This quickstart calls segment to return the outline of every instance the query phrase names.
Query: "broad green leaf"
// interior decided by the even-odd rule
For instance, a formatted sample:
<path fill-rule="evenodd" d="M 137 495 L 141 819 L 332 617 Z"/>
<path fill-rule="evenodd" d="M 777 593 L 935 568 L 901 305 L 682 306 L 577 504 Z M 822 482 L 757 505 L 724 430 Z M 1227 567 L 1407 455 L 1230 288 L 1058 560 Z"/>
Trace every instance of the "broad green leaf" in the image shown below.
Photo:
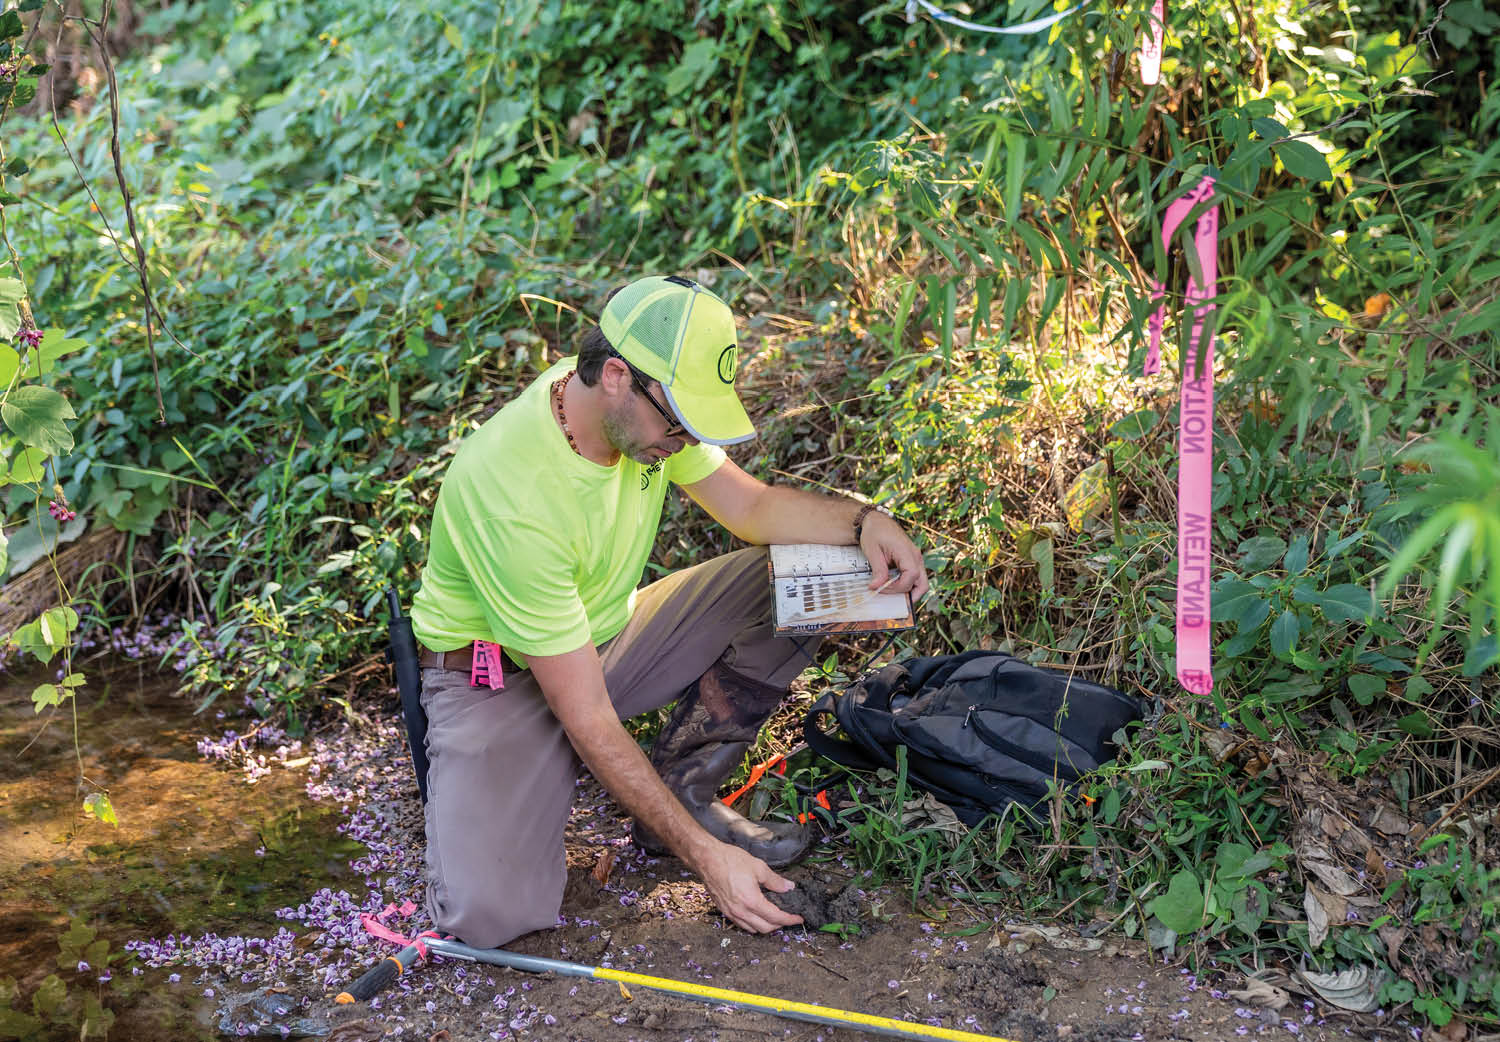
<path fill-rule="evenodd" d="M 76 338 L 67 338 L 62 329 L 50 328 L 45 331 L 36 353 L 36 361 L 33 375 L 46 376 L 56 368 L 56 361 L 65 355 L 87 346 L 87 341 Z"/>
<path fill-rule="evenodd" d="M 7 344 L 0 344 L 0 394 L 4 393 L 9 387 L 13 379 L 20 368 L 20 357 L 18 352 L 11 346 Z"/>
<path fill-rule="evenodd" d="M 1147 913 L 1154 915 L 1168 928 L 1184 938 L 1196 932 L 1202 923 L 1205 907 L 1205 902 L 1201 883 L 1193 871 L 1183 870 L 1175 874 L 1170 881 L 1167 892 L 1153 899 L 1146 907 Z"/>
<path fill-rule="evenodd" d="M 1419 738 L 1431 738 L 1434 733 L 1431 722 L 1425 713 L 1419 711 L 1415 711 L 1399 718 L 1396 723 L 1399 728 L 1407 733 Z"/>
<path fill-rule="evenodd" d="M 0 580 L 6 575 L 9 561 L 8 554 L 8 539 L 1 530 L 0 533 Z"/>
<path fill-rule="evenodd" d="M 1032 544 L 1028 556 L 1038 565 L 1039 573 L 1039 580 L 1044 590 L 1050 592 L 1054 591 L 1055 577 L 1054 548 L 1051 538 L 1037 540 Z"/>
<path fill-rule="evenodd" d="M 1289 173 L 1297 177 L 1319 182 L 1332 180 L 1333 175 L 1325 156 L 1310 144 L 1301 140 L 1283 140 L 1272 147 Z"/>
<path fill-rule="evenodd" d="M 0 1008 L 0 1038 L 29 1039 L 41 1030 L 43 1022 L 38 1018 L 11 1008 Z"/>
<path fill-rule="evenodd" d="M 0 339 L 9 340 L 15 337 L 20 328 L 20 313 L 14 304 L 0 303 Z M 1 201 L 0 205 L 5 205 Z"/>
<path fill-rule="evenodd" d="M 32 1000 L 33 1010 L 40 1016 L 50 1019 L 57 1013 L 67 998 L 66 986 L 57 975 L 53 974 L 45 978 L 33 994 Z"/>
<path fill-rule="evenodd" d="M 49 455 L 39 448 L 27 448 L 18 453 L 11 462 L 9 478 L 14 483 L 34 484 L 41 481 L 45 474 L 45 463 Z"/>
<path fill-rule="evenodd" d="M 1159 421 L 1159 414 L 1151 409 L 1141 409 L 1122 417 L 1111 426 L 1110 433 L 1115 436 L 1127 440 L 1138 440 L 1151 431 Z"/>
<path fill-rule="evenodd" d="M 83 1021 L 80 1026 L 79 1039 L 93 1039 L 106 1037 L 115 1020 L 114 1012 L 104 1007 L 98 996 L 90 992 L 85 992 L 83 998 Z"/>
<path fill-rule="evenodd" d="M 1246 571 L 1251 573 L 1265 570 L 1280 560 L 1287 547 L 1286 541 L 1276 536 L 1256 536 L 1241 542 L 1238 547 L 1241 563 Z"/>
<path fill-rule="evenodd" d="M 31 697 L 34 703 L 34 711 L 38 713 L 46 708 L 60 704 L 65 695 L 63 690 L 52 684 L 43 684 L 36 687 L 32 692 Z"/>
<path fill-rule="evenodd" d="M 1300 632 L 1300 623 L 1296 614 L 1290 609 L 1285 609 L 1271 626 L 1271 645 L 1273 653 L 1280 658 L 1287 658 L 1295 646 Z"/>
<path fill-rule="evenodd" d="M 462 35 L 453 23 L 445 21 L 443 29 L 443 36 L 450 46 L 460 53 L 464 53 L 464 49 Z"/>
<path fill-rule="evenodd" d="M 1214 587 L 1212 594 L 1212 610 L 1214 619 L 1224 622 L 1235 621 L 1239 634 L 1258 627 L 1269 613 L 1269 605 L 1260 589 L 1252 584 L 1236 578 L 1227 578 L 1219 581 Z"/>
<path fill-rule="evenodd" d="M 0 303 L 9 304 L 14 304 L 25 298 L 26 294 L 24 285 L 21 281 L 11 278 L 0 278 Z"/>
<path fill-rule="evenodd" d="M 1266 886 L 1258 881 L 1251 880 L 1241 889 L 1236 892 L 1229 905 L 1235 926 L 1247 935 L 1256 936 L 1270 909 L 1270 894 Z"/>
<path fill-rule="evenodd" d="M 1348 686 L 1356 701 L 1363 706 L 1371 705 L 1376 695 L 1385 691 L 1387 681 L 1381 677 L 1365 673 L 1356 673 L 1348 677 Z"/>
<path fill-rule="evenodd" d="M 1323 592 L 1317 603 L 1328 620 L 1332 622 L 1342 622 L 1346 621 L 1359 622 L 1374 615 L 1376 611 L 1376 606 L 1373 596 L 1367 588 L 1351 584 L 1338 584 Z"/>
<path fill-rule="evenodd" d="M 100 792 L 89 794 L 83 802 L 83 810 L 90 817 L 109 825 L 118 826 L 117 816 L 107 795 Z"/>
<path fill-rule="evenodd" d="M 705 38 L 694 41 L 685 48 L 680 62 L 666 77 L 665 88 L 668 95 L 676 95 L 692 89 L 700 89 L 718 64 L 718 52 L 719 43 L 716 38 Z"/>
<path fill-rule="evenodd" d="M 64 455 L 72 450 L 74 441 L 65 421 L 76 417 L 73 408 L 61 394 L 52 388 L 37 386 L 24 386 L 13 391 L 0 409 L 0 417 L 8 428 L 25 444 L 43 449 L 54 455 Z"/>
<path fill-rule="evenodd" d="M 65 645 L 68 637 L 77 627 L 79 620 L 79 614 L 71 607 L 57 606 L 44 611 L 38 620 L 42 637 L 51 647 L 59 648 Z"/>
<path fill-rule="evenodd" d="M 1294 537 L 1286 554 L 1284 565 L 1285 570 L 1291 575 L 1296 575 L 1302 573 L 1306 567 L 1309 559 L 1310 540 L 1305 533 L 1300 533 Z"/>
<path fill-rule="evenodd" d="M 1488 668 L 1500 661 L 1500 641 L 1494 633 L 1476 640 L 1467 651 L 1461 670 L 1463 677 L 1475 677 Z M 0 561 L 3 561 L 3 546 L 0 546 Z M 3 572 L 3 564 L 0 564 L 0 572 Z"/>
<path fill-rule="evenodd" d="M 1221 657 L 1227 659 L 1237 658 L 1253 650 L 1260 640 L 1258 630 L 1246 633 L 1240 633 L 1219 645 L 1216 653 Z"/>
<path fill-rule="evenodd" d="M 1257 134 L 1269 141 L 1278 141 L 1287 137 L 1287 128 L 1277 121 L 1269 118 L 1262 117 L 1251 120 L 1251 124 Z"/>

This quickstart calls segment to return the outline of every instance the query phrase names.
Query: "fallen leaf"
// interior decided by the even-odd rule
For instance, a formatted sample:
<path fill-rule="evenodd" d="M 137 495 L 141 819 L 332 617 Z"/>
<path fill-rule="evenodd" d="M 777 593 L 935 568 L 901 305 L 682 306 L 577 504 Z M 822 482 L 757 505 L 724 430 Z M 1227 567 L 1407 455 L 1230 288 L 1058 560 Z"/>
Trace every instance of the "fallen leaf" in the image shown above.
<path fill-rule="evenodd" d="M 1405 835 L 1410 827 L 1409 819 L 1388 805 L 1382 804 L 1373 811 L 1368 820 L 1369 826 L 1384 834 L 1394 836 Z"/>
<path fill-rule="evenodd" d="M 1465 1042 L 1469 1035 L 1468 1026 L 1456 1018 L 1449 1021 L 1447 1025 L 1438 1030 L 1438 1034 L 1447 1042 Z"/>
<path fill-rule="evenodd" d="M 1308 884 L 1304 896 L 1304 910 L 1307 917 L 1310 946 L 1314 949 L 1320 948 L 1329 933 L 1329 917 L 1326 910 L 1318 899 L 1314 888 Z"/>
<path fill-rule="evenodd" d="M 1212 731 L 1203 735 L 1203 740 L 1212 753 L 1216 762 L 1224 762 L 1240 748 L 1241 743 L 1231 735 L 1227 735 L 1219 731 Z"/>
<path fill-rule="evenodd" d="M 1389 924 L 1379 927 L 1377 931 L 1379 938 L 1385 943 L 1389 964 L 1394 965 L 1399 965 L 1399 955 L 1401 947 L 1409 932 L 1404 928 Z"/>
<path fill-rule="evenodd" d="M 1296 975 L 1323 999 L 1340 1008 L 1356 1012 L 1371 1012 L 1379 1007 L 1378 995 L 1384 982 L 1384 974 L 1367 965 L 1358 965 L 1336 974 L 1297 971 Z"/>
<path fill-rule="evenodd" d="M 1365 852 L 1371 849 L 1372 841 L 1362 828 L 1350 827 L 1340 834 L 1335 841 L 1335 846 L 1343 853 L 1358 858 L 1363 858 Z"/>
<path fill-rule="evenodd" d="M 1319 824 L 1323 832 L 1331 839 L 1336 840 L 1345 830 L 1349 828 L 1349 824 L 1340 815 L 1333 813 L 1325 813 L 1320 815 L 1320 820 Z"/>
<path fill-rule="evenodd" d="M 1358 893 L 1361 889 L 1361 884 L 1347 871 L 1328 862 L 1314 861 L 1303 861 L 1304 867 L 1318 877 L 1330 891 L 1346 896 Z"/>
<path fill-rule="evenodd" d="M 1033 939 L 1056 949 L 1078 951 L 1097 951 L 1103 948 L 1103 941 L 1096 938 L 1083 938 L 1065 934 L 1059 927 L 1022 924 L 1007 921 L 1006 928 L 1010 933 L 1011 939 L 1024 941 Z"/>
<path fill-rule="evenodd" d="M 616 856 L 615 851 L 611 848 L 607 848 L 602 852 L 591 873 L 592 877 L 600 887 L 607 884 Z"/>
<path fill-rule="evenodd" d="M 627 1001 L 631 1001 L 633 997 L 630 991 L 626 987 L 623 981 L 617 981 L 617 982 L 621 996 Z"/>
<path fill-rule="evenodd" d="M 1386 877 L 1386 871 L 1383 859 L 1377 850 L 1372 847 L 1366 852 L 1365 859 L 1367 874 L 1383 882 Z"/>
<path fill-rule="evenodd" d="M 1290 995 L 1281 988 L 1261 980 L 1250 978 L 1243 989 L 1229 991 L 1230 996 L 1245 1003 L 1279 1011 L 1290 1002 Z"/>

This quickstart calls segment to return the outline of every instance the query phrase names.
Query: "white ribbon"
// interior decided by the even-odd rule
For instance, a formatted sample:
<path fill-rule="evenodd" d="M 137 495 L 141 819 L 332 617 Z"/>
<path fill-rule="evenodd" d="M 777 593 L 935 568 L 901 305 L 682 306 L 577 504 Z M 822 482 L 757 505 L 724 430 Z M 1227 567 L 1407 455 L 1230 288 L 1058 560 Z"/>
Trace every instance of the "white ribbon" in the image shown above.
<path fill-rule="evenodd" d="M 1038 33 L 1050 27 L 1081 8 L 1081 3 L 1062 12 L 1016 25 L 1003 27 L 987 26 L 957 18 L 944 12 L 926 0 L 908 0 L 906 7 L 906 17 L 909 24 L 916 22 L 916 14 L 918 5 L 936 20 L 961 28 L 974 31 L 1008 35 L 1029 35 Z"/>

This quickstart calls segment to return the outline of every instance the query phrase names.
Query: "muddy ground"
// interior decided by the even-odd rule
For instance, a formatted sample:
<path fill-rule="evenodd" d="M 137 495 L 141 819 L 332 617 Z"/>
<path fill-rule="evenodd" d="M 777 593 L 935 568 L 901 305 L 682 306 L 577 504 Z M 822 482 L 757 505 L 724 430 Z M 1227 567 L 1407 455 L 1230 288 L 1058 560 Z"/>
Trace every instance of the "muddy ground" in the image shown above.
<path fill-rule="evenodd" d="M 383 913 L 384 924 L 404 936 L 427 927 L 419 910 L 403 916 L 400 904 L 421 901 L 421 816 L 395 715 L 356 716 L 300 742 L 272 730 L 228 741 L 225 728 L 246 732 L 253 721 L 198 715 L 158 684 L 127 695 L 118 682 L 86 707 L 83 732 L 121 737 L 84 743 L 85 773 L 107 779 L 123 821 L 118 831 L 69 820 L 77 791 L 69 726 L 22 752 L 30 708 L 5 684 L 3 753 L 16 773 L 3 798 L 7 925 L 0 974 L 18 977 L 22 1002 L 50 971 L 97 992 L 117 1013 L 112 1040 L 321 1035 L 343 1042 L 365 1039 L 476 1040 L 524 1038 L 600 1041 L 782 1039 L 835 1042 L 871 1037 L 863 1031 L 803 1023 L 603 982 L 454 963 L 420 965 L 368 1005 L 336 1006 L 330 1000 L 370 963 L 395 949 L 365 932 L 359 914 Z M 629 824 L 595 783 L 582 778 L 568 834 L 569 881 L 560 927 L 520 938 L 511 950 L 1017 1040 L 1218 1039 L 1249 1037 L 1400 1039 L 1415 1033 L 1397 1018 L 1343 1014 L 1293 996 L 1275 1009 L 1243 993 L 1239 974 L 1209 966 L 1195 974 L 1113 934 L 1085 939 L 1075 927 L 998 921 L 963 904 L 915 911 L 897 889 L 874 887 L 847 867 L 836 839 L 827 840 L 812 861 L 789 873 L 809 896 L 836 899 L 831 914 L 848 929 L 750 935 L 725 922 L 680 862 L 647 858 L 629 843 Z M 56 934 L 72 914 L 128 950 L 110 964 L 110 978 L 55 968 Z M 61 1027 L 45 1038 L 78 1038 Z"/>

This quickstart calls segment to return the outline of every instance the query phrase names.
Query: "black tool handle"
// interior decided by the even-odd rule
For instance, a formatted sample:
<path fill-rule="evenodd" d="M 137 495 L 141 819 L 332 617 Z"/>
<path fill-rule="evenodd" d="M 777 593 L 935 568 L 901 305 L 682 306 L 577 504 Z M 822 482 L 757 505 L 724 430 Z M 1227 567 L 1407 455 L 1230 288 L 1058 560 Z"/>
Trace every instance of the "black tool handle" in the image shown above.
<path fill-rule="evenodd" d="M 348 1004 L 357 1001 L 365 1001 L 373 997 L 391 981 L 398 977 L 414 964 L 423 950 L 416 944 L 410 944 L 395 955 L 387 956 L 368 970 L 345 991 L 336 996 L 335 1003 Z"/>
<path fill-rule="evenodd" d="M 358 1001 L 366 1001 L 376 995 L 389 983 L 401 975 L 403 968 L 396 956 L 389 956 L 379 961 L 354 982 L 350 987 L 335 998 L 337 1004 L 348 1004 Z"/>
<path fill-rule="evenodd" d="M 428 761 L 425 745 L 427 719 L 420 702 L 421 682 L 419 657 L 411 620 L 402 615 L 399 598 L 394 588 L 386 591 L 390 608 L 389 641 L 388 653 L 395 668 L 398 689 L 400 693 L 408 739 L 409 749 L 421 799 L 424 804 L 427 800 L 427 785 Z"/>

